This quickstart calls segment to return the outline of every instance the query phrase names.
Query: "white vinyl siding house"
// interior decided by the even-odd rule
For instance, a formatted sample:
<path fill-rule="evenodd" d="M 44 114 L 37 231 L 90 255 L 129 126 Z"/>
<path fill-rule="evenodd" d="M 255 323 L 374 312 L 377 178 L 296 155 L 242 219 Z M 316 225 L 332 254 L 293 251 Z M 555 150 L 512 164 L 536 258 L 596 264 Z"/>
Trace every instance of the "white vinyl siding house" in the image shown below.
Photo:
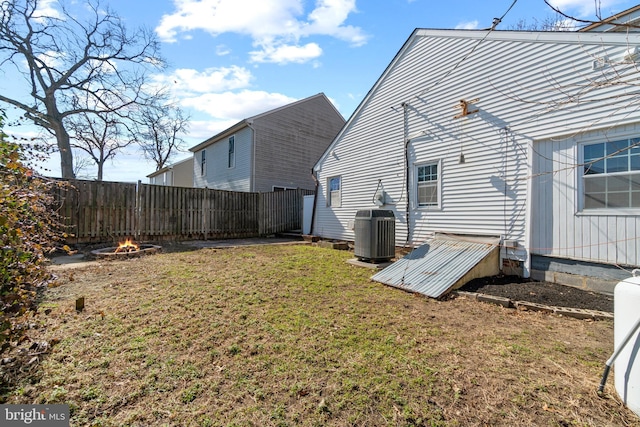
<path fill-rule="evenodd" d="M 590 158 L 599 149 L 607 150 L 602 145 L 614 147 L 606 142 L 635 141 L 635 137 L 640 135 L 640 123 L 596 131 L 586 132 L 578 136 L 539 141 L 535 145 L 535 155 L 533 159 L 532 199 L 532 252 L 539 255 L 621 265 L 637 266 L 640 262 L 640 248 L 638 236 L 640 232 L 640 208 L 634 205 L 640 180 L 635 157 L 639 151 L 635 148 L 621 150 L 620 157 L 603 155 L 601 160 Z M 608 172 L 607 163 L 613 163 L 612 170 Z M 624 162 L 628 165 L 631 171 L 624 171 Z"/>
<path fill-rule="evenodd" d="M 351 225 L 357 210 L 377 208 L 372 197 L 381 188 L 385 194 L 385 209 L 392 209 L 396 218 L 396 246 L 416 246 L 437 233 L 495 236 L 510 243 L 501 249 L 501 259 L 519 263 L 528 277 L 532 254 L 551 255 L 605 263 L 640 264 L 639 211 L 636 207 L 595 209 L 582 208 L 582 187 L 588 184 L 587 196 L 596 194 L 596 187 L 584 179 L 581 146 L 637 138 L 640 118 L 625 86 L 610 83 L 621 76 L 637 77 L 637 64 L 626 57 L 630 44 L 640 45 L 638 35 L 605 33 L 535 32 L 417 29 L 397 54 L 314 168 L 321 187 L 333 176 L 342 176 L 340 209 L 334 209 L 327 201 L 327 188 L 319 188 L 312 233 L 330 239 L 354 240 Z M 628 191 L 631 206 L 635 192 L 635 171 L 616 170 L 605 178 L 617 179 L 609 191 L 611 198 L 622 198 L 620 176 L 630 177 Z M 630 165 L 636 153 L 632 150 L 627 159 Z"/>
<path fill-rule="evenodd" d="M 253 137 L 251 128 L 243 127 L 231 135 L 227 135 L 217 143 L 208 145 L 194 154 L 202 159 L 201 154 L 206 153 L 206 164 L 203 174 L 201 169 L 195 176 L 195 186 L 225 190 L 246 192 L 251 191 L 251 164 Z M 230 166 L 232 158 L 230 148 L 233 144 L 233 158 L 234 164 Z"/>
<path fill-rule="evenodd" d="M 324 94 L 318 94 L 243 120 L 226 130 L 190 149 L 199 160 L 205 152 L 206 161 L 205 174 L 194 172 L 195 186 L 226 190 L 249 192 L 269 192 L 275 189 L 315 189 L 315 184 L 311 171 L 314 164 L 331 142 L 344 123 L 344 119 Z"/>

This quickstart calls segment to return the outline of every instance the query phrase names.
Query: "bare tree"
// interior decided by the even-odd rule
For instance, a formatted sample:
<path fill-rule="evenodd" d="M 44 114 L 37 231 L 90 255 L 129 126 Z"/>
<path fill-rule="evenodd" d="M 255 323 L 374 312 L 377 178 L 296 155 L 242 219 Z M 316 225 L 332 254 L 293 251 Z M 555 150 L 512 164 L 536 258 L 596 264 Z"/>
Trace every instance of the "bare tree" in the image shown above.
<path fill-rule="evenodd" d="M 74 159 L 74 173 L 77 179 L 91 179 L 95 176 L 89 172 L 89 168 L 91 167 L 94 162 L 92 158 L 87 157 L 77 156 Z"/>
<path fill-rule="evenodd" d="M 172 104 L 162 104 L 163 97 L 162 95 L 154 100 L 156 101 L 153 106 L 149 106 L 140 110 L 135 119 L 134 132 L 134 136 L 141 147 L 146 158 L 153 161 L 156 166 L 156 170 L 162 169 L 174 154 L 182 148 L 184 141 L 181 136 L 188 131 L 189 123 L 189 119 L 180 108 Z"/>
<path fill-rule="evenodd" d="M 74 178 L 73 159 L 70 134 L 67 128 L 70 117 L 84 113 L 113 113 L 117 115 L 128 115 L 128 108 L 141 101 L 141 90 L 145 83 L 146 74 L 151 67 L 162 68 L 163 62 L 159 55 L 159 44 L 153 32 L 142 28 L 129 32 L 118 15 L 109 9 L 101 7 L 99 0 L 77 3 L 88 16 L 85 21 L 63 2 L 61 11 L 44 12 L 39 8 L 40 0 L 0 0 L 0 66 L 13 65 L 26 81 L 24 93 L 19 97 L 13 98 L 0 94 L 0 101 L 14 106 L 24 111 L 26 117 L 46 130 L 55 137 L 60 154 L 62 177 Z"/>
<path fill-rule="evenodd" d="M 594 20 L 585 19 L 570 15 L 559 8 L 551 4 L 548 0 L 544 0 L 545 4 L 557 14 L 565 18 L 578 24 L 588 25 L 605 23 L 614 27 L 619 27 L 627 31 L 638 31 L 640 26 L 628 23 L 615 22 L 619 15 L 614 15 L 608 18 L 603 18 L 601 12 L 601 4 L 600 0 L 594 0 L 594 14 L 597 18 Z"/>
<path fill-rule="evenodd" d="M 87 113 L 76 114 L 68 123 L 69 130 L 72 135 L 71 147 L 84 151 L 97 166 L 97 178 L 100 182 L 103 178 L 104 165 L 107 160 L 114 158 L 119 151 L 131 144 L 133 140 L 125 137 L 124 128 L 119 118 L 112 113 L 93 114 Z"/>
<path fill-rule="evenodd" d="M 520 19 L 513 25 L 509 27 L 509 30 L 520 31 L 571 31 L 575 30 L 575 23 L 559 14 L 556 13 L 555 16 L 548 16 L 542 19 L 538 19 L 534 17 L 530 22 L 525 19 Z"/>

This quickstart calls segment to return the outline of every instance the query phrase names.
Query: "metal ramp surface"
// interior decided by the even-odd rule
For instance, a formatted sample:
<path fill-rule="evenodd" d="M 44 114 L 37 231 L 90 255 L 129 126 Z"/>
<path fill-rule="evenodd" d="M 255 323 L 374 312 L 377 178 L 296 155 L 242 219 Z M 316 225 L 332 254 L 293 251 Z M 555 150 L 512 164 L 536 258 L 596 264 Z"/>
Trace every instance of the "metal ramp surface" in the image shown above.
<path fill-rule="evenodd" d="M 438 298 L 454 289 L 460 287 L 473 278 L 495 275 L 499 273 L 498 238 L 484 239 L 480 240 L 451 237 L 446 238 L 436 237 L 374 275 L 371 279 L 378 282 L 412 292 L 420 293 L 433 298 Z"/>

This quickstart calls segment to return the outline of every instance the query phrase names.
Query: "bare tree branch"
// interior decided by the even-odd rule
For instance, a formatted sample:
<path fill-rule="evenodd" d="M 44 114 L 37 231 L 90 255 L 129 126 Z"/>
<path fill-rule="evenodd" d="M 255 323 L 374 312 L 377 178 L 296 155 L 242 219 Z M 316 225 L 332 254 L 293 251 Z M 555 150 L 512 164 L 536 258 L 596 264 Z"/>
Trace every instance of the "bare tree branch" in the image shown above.
<path fill-rule="evenodd" d="M 190 118 L 178 107 L 171 104 L 165 104 L 166 96 L 161 93 L 156 96 L 152 104 L 140 110 L 134 120 L 135 124 L 131 131 L 133 136 L 142 149 L 145 156 L 156 164 L 156 170 L 162 169 L 177 151 L 181 149 L 185 142 L 180 136 L 188 131 Z"/>
<path fill-rule="evenodd" d="M 135 141 L 125 138 L 123 126 L 120 119 L 112 113 L 91 114 L 91 113 L 76 114 L 69 122 L 69 129 L 73 135 L 71 146 L 85 152 L 88 156 L 97 166 L 97 178 L 100 182 L 103 178 L 104 166 L 107 160 L 114 158 L 118 152 Z"/>
<path fill-rule="evenodd" d="M 569 15 L 558 8 L 550 4 L 548 0 L 544 0 L 545 4 L 555 12 L 560 15 L 566 18 L 576 22 L 589 25 L 594 24 L 605 23 L 616 27 L 631 28 L 640 28 L 640 26 L 629 24 L 618 23 L 614 21 L 618 17 L 614 15 L 611 19 L 602 20 L 600 16 L 600 8 L 598 4 L 596 4 L 596 15 L 598 18 L 598 20 L 589 20 L 578 18 L 574 16 Z"/>
<path fill-rule="evenodd" d="M 107 8 L 102 7 L 99 0 L 90 0 L 81 4 L 83 14 L 77 14 L 76 3 L 62 3 L 61 15 L 45 16 L 39 8 L 40 0 L 0 0 L 0 66 L 11 65 L 25 79 L 24 93 L 19 97 L 0 96 L 0 101 L 21 108 L 32 121 L 55 135 L 61 158 L 62 177 L 74 177 L 71 138 L 67 128 L 73 116 L 85 114 L 96 115 L 111 113 L 125 118 L 144 101 L 143 92 L 149 70 L 162 68 L 164 63 L 159 54 L 159 44 L 153 32 L 143 28 L 129 31 L 117 14 Z"/>

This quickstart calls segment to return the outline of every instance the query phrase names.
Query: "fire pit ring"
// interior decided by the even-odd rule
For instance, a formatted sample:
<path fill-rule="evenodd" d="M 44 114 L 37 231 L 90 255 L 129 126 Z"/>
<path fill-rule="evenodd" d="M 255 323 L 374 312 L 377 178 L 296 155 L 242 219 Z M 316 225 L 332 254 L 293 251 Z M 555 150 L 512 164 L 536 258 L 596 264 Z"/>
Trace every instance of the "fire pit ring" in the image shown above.
<path fill-rule="evenodd" d="M 149 244 L 139 244 L 137 250 L 122 251 L 118 251 L 119 247 L 110 247 L 98 249 L 91 251 L 92 256 L 98 259 L 123 259 L 137 257 L 144 255 L 153 254 L 161 251 L 162 247 L 157 245 Z"/>

